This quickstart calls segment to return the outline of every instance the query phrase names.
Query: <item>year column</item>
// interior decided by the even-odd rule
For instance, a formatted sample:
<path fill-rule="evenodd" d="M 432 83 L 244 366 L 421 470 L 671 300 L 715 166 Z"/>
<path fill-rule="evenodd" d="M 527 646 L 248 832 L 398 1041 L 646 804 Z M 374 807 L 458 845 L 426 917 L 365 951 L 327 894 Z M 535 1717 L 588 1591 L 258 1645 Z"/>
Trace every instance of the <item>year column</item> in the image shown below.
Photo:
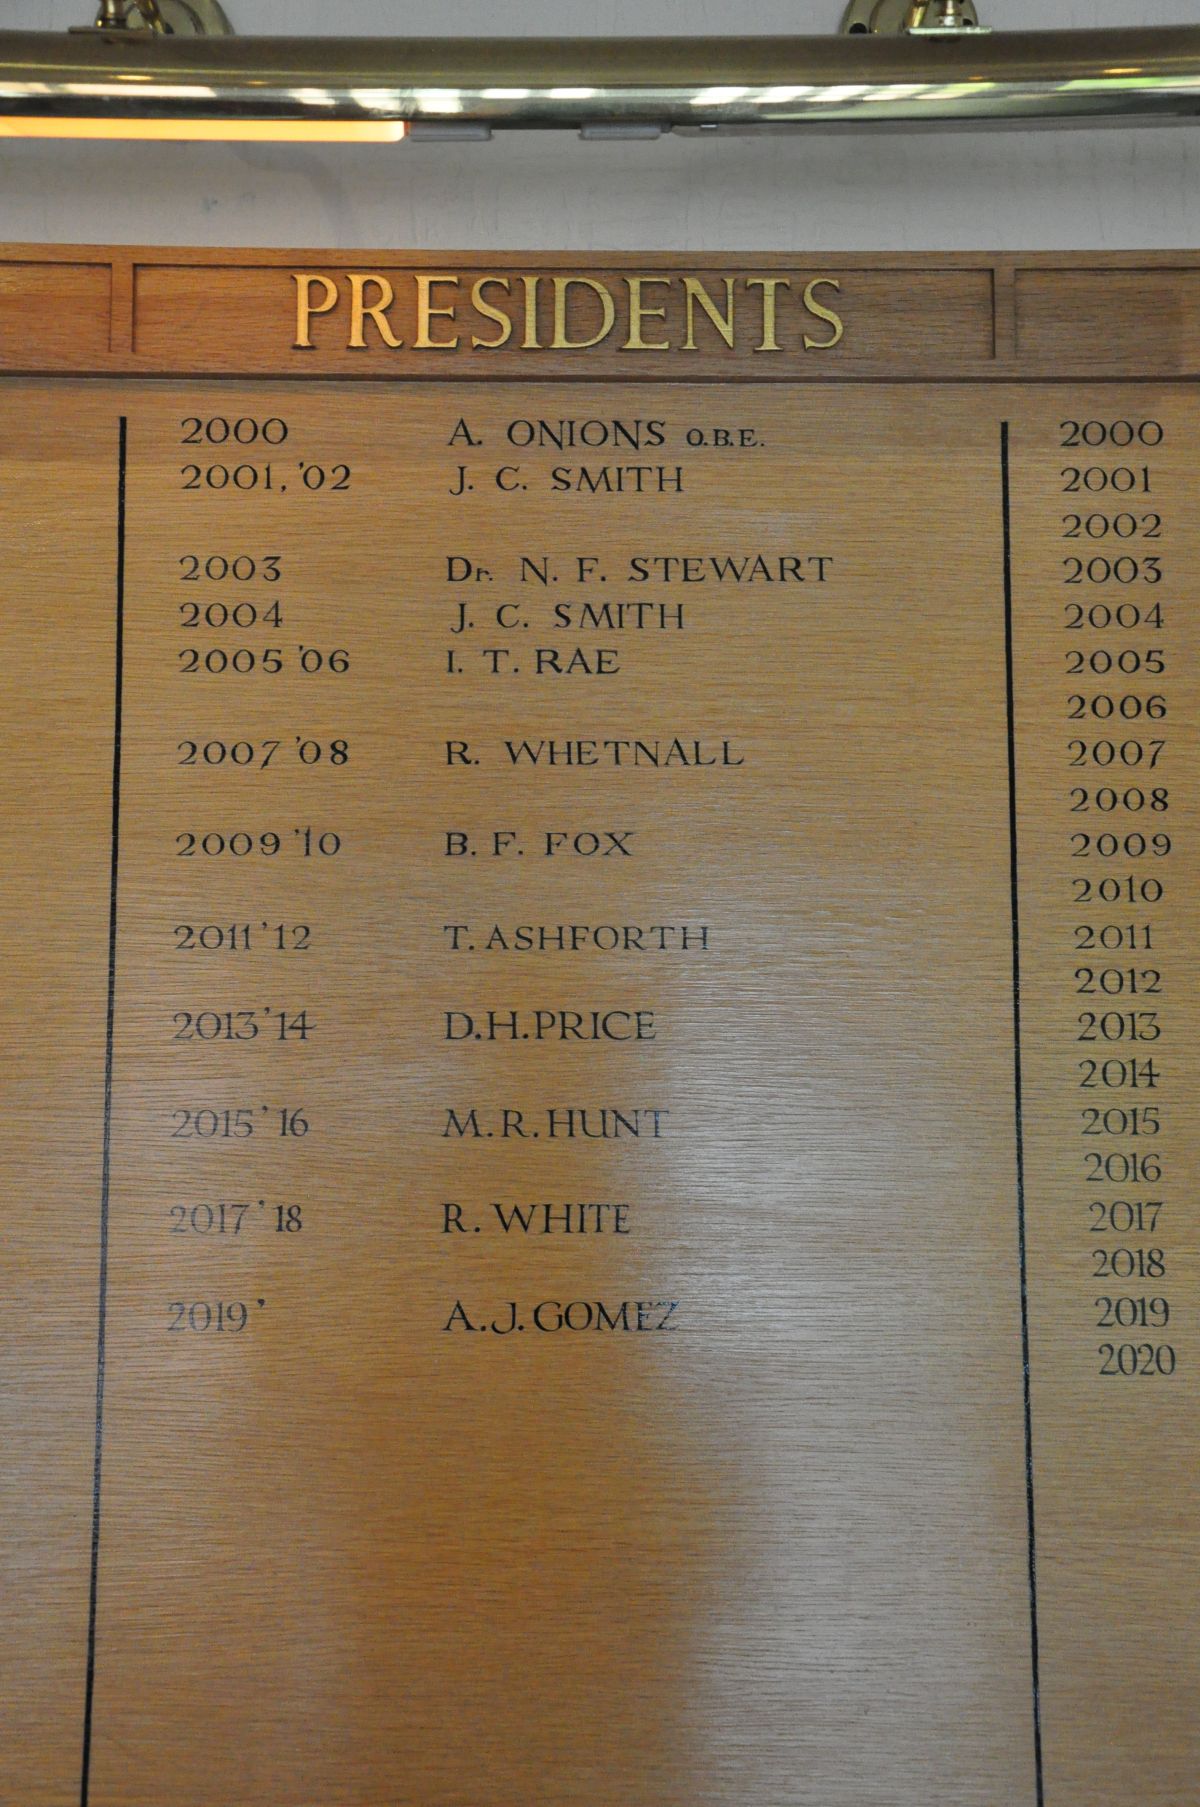
<path fill-rule="evenodd" d="M 1171 395 L 1099 389 L 1085 396 L 1031 403 L 1013 428 L 1013 549 L 1021 1028 L 1030 1300 L 1033 1523 L 1042 1642 L 1047 1798 L 1066 1803 L 1103 1798 L 1176 1799 L 1162 1789 L 1175 1759 L 1142 1708 L 1153 1697 L 1159 1723 L 1182 1686 L 1180 1602 L 1190 1590 L 1174 1472 L 1197 1457 L 1195 1223 L 1189 1185 L 1196 1149 L 1195 926 L 1195 551 L 1184 498 L 1191 406 Z"/>
<path fill-rule="evenodd" d="M 1170 1068 L 1180 1028 L 1171 1014 L 1171 890 L 1178 882 L 1172 828 L 1172 700 L 1179 650 L 1172 642 L 1179 597 L 1171 592 L 1163 422 L 1138 417 L 1061 423 L 1063 450 L 1104 456 L 1102 462 L 1067 467 L 1061 477 L 1064 497 L 1075 503 L 1061 515 L 1065 718 L 1063 805 L 1071 820 L 1065 851 L 1070 859 L 1070 1026 L 1075 1038 L 1074 1078 L 1081 1095 L 1075 1113 L 1084 1194 L 1083 1229 L 1093 1290 L 1089 1328 L 1103 1333 L 1093 1356 L 1102 1379 L 1170 1379 L 1177 1367 L 1168 1290 L 1171 1233 L 1179 1233 L 1179 1211 L 1161 1145 L 1170 1130 L 1180 1071 Z"/>
<path fill-rule="evenodd" d="M 197 1245 L 275 1250 L 274 1237 L 300 1237 L 313 1223 L 303 1144 L 320 1134 L 310 1094 L 320 1087 L 318 1046 L 337 1031 L 314 997 L 331 926 L 327 899 L 348 854 L 342 811 L 354 753 L 344 717 L 352 684 L 347 636 L 321 632 L 322 595 L 305 552 L 312 535 L 329 531 L 354 478 L 349 464 L 306 457 L 314 438 L 286 411 L 201 411 L 178 418 L 178 461 L 165 466 L 182 499 L 162 562 L 171 637 L 161 689 L 160 755 L 170 768 L 173 825 L 162 849 L 179 906 L 165 927 L 171 943 L 171 1007 L 164 1017 L 179 1095 L 169 1113 L 169 1137 L 184 1180 L 168 1210 L 170 1232 L 188 1278 L 201 1271 L 186 1251 Z M 168 1333 L 194 1336 L 243 1335 L 270 1303 L 264 1297 L 218 1296 L 191 1281 L 168 1304 Z"/>
<path fill-rule="evenodd" d="M 165 391 L 130 405 L 111 1226 L 96 1675 L 96 1799 L 175 1799 L 197 1746 L 197 1727 L 228 1711 L 232 1672 L 246 1676 L 246 1712 L 259 1712 L 303 1579 L 287 1568 L 297 1546 L 286 1530 L 313 1457 L 311 1348 L 321 1340 L 343 1223 L 348 1006 L 331 981 L 354 964 L 348 895 L 364 838 L 352 815 L 362 761 L 351 714 L 356 687 L 354 559 L 345 542 L 355 477 L 319 407 L 288 392 L 204 405 L 194 393 Z"/>

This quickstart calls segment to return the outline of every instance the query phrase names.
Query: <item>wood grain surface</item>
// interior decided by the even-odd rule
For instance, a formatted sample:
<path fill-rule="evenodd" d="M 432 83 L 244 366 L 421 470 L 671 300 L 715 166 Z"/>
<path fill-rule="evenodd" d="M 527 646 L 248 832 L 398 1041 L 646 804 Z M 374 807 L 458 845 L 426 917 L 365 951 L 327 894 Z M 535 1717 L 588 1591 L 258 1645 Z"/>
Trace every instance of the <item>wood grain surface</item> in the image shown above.
<path fill-rule="evenodd" d="M 430 270 L 408 254 L 28 252 L 0 256 L 0 477 L 4 1030 L 0 1803 L 29 1807 L 1185 1807 L 1197 1775 L 1196 1448 L 1196 599 L 1192 259 L 792 259 L 798 278 L 835 277 L 846 337 L 821 359 L 710 344 L 699 354 L 496 356 L 292 348 L 295 271 Z M 552 259 L 438 259 L 447 273 L 781 272 L 784 259 Z"/>

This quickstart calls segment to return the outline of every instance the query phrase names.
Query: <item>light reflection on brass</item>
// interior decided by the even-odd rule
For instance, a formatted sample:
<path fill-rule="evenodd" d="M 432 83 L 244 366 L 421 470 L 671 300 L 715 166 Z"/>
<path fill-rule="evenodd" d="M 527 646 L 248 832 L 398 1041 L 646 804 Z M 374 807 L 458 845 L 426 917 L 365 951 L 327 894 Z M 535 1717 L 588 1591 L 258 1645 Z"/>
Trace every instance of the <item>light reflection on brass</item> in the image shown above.
<path fill-rule="evenodd" d="M 665 130 L 1080 123 L 1108 119 L 1133 123 L 1188 121 L 1200 116 L 1200 26 L 958 35 L 950 38 L 860 34 L 822 38 L 462 39 L 164 37 L 149 33 L 105 32 L 66 34 L 0 31 L 0 107 L 7 135 L 162 136 L 148 121 L 190 122 L 189 136 L 218 136 L 213 122 L 266 121 L 307 128 L 280 136 L 395 138 L 396 132 L 333 134 L 332 122 L 391 127 L 409 121 L 487 129 L 661 128 Z M 117 131 L 119 121 L 141 122 L 137 133 Z"/>
<path fill-rule="evenodd" d="M 150 141 L 332 142 L 395 143 L 405 139 L 409 129 L 403 121 L 233 118 L 228 119 L 40 117 L 0 115 L 0 139 L 17 137 L 61 140 L 98 139 Z"/>

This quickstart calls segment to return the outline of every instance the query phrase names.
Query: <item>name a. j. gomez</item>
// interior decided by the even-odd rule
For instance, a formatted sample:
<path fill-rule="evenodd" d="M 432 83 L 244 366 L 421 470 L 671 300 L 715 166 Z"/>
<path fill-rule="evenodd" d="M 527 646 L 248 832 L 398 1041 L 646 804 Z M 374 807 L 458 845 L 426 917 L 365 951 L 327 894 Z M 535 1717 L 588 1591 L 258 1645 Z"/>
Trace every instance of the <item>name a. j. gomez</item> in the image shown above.
<path fill-rule="evenodd" d="M 469 1308 L 463 1300 L 456 1300 L 443 1327 L 444 1331 L 484 1332 L 505 1335 L 530 1329 L 542 1333 L 584 1332 L 648 1334 L 675 1330 L 680 1301 L 664 1299 L 580 1300 L 541 1300 L 524 1312 L 518 1301 L 505 1301 L 494 1311 Z"/>

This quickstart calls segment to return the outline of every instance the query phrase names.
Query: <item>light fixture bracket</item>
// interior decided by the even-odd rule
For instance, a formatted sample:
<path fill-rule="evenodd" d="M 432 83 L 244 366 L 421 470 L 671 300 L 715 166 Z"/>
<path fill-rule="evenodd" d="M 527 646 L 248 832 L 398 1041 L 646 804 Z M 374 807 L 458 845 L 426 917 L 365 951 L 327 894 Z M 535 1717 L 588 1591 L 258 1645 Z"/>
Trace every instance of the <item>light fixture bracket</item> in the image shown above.
<path fill-rule="evenodd" d="M 234 35 L 234 28 L 219 0 L 102 0 L 94 26 L 70 29 L 109 33 L 115 31 L 181 37 L 221 37 Z"/>
<path fill-rule="evenodd" d="M 961 38 L 965 36 L 987 34 L 990 29 L 980 23 L 975 0 L 851 0 L 843 17 L 841 30 L 844 35 L 910 36 L 920 38 Z"/>

